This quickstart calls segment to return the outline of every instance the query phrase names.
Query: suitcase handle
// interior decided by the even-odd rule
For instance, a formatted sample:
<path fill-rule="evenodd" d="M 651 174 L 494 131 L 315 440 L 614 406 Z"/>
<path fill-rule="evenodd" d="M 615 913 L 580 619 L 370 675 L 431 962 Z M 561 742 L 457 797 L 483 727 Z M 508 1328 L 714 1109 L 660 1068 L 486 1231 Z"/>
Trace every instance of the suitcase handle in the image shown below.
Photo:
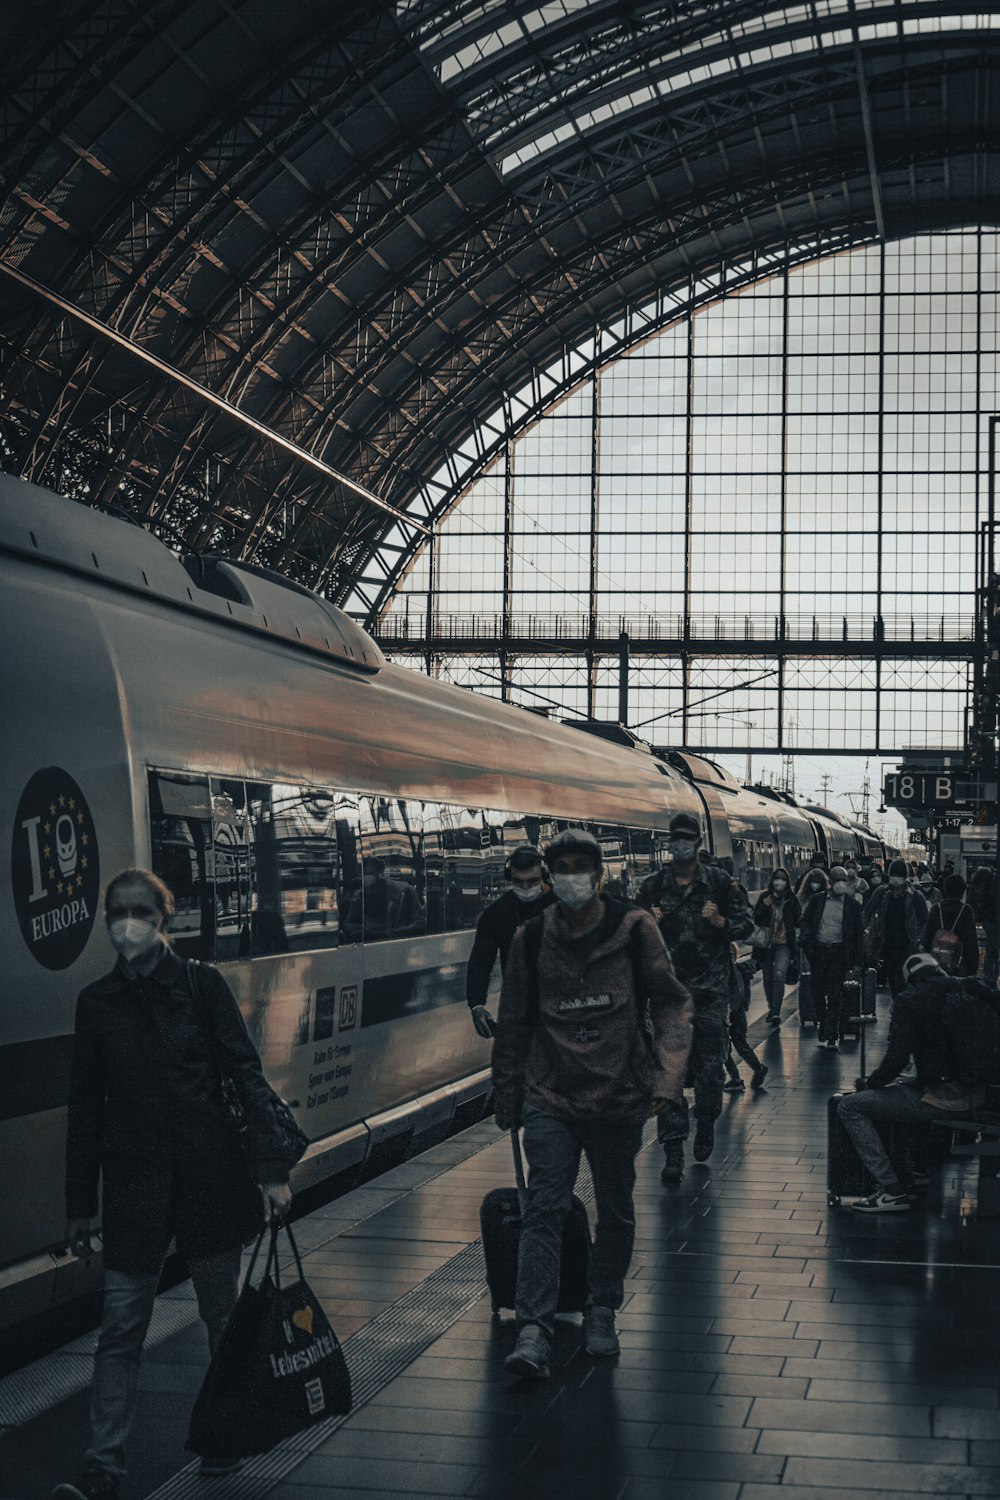
<path fill-rule="evenodd" d="M 515 1126 L 510 1132 L 518 1197 L 522 1215 L 525 1210 L 527 1192 L 519 1131 Z"/>

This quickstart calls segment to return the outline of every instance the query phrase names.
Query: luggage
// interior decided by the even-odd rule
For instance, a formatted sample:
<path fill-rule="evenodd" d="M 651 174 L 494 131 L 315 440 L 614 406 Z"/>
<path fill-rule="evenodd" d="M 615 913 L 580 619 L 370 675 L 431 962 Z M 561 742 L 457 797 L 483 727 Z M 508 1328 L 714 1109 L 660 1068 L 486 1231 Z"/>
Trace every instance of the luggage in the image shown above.
<path fill-rule="evenodd" d="M 480 1211 L 480 1223 L 487 1278 L 494 1316 L 503 1308 L 514 1309 L 522 1209 L 526 1191 L 519 1136 L 516 1129 L 511 1131 L 517 1187 L 494 1189 L 483 1199 Z M 586 1210 L 580 1199 L 574 1194 L 564 1223 L 560 1275 L 559 1312 L 575 1312 L 584 1310 L 588 1295 L 587 1274 L 591 1244 L 589 1223 Z"/>
<path fill-rule="evenodd" d="M 813 1003 L 812 980 L 811 972 L 807 971 L 800 973 L 798 985 L 798 1011 L 800 1028 L 804 1028 L 808 1024 L 816 1025 L 816 1013 Z"/>
<path fill-rule="evenodd" d="M 876 1016 L 877 977 L 875 968 L 870 966 L 853 972 L 860 977 L 845 980 L 842 988 L 840 1022 L 840 1034 L 843 1039 L 858 1041 L 860 1030 L 858 1018 L 863 1016 L 874 1020 Z"/>
<path fill-rule="evenodd" d="M 238 1299 L 192 1411 L 186 1448 L 198 1454 L 222 1454 L 241 1457 L 266 1452 L 278 1443 L 314 1423 L 351 1410 L 352 1398 L 350 1377 L 341 1347 L 320 1303 L 304 1279 L 299 1254 L 290 1227 L 275 1222 L 261 1231 Z M 282 1286 L 276 1246 L 282 1228 L 289 1235 L 298 1277 Z M 264 1235 L 271 1233 L 263 1279 L 257 1288 L 251 1284 L 254 1268 Z"/>
<path fill-rule="evenodd" d="M 860 1014 L 865 1016 L 876 1017 L 877 1011 L 877 999 L 878 979 L 876 967 L 870 966 L 862 970 L 861 989 L 861 1007 Z"/>
<path fill-rule="evenodd" d="M 827 1201 L 832 1206 L 839 1205 L 843 1198 L 858 1198 L 872 1194 L 877 1190 L 877 1185 L 865 1168 L 840 1120 L 837 1111 L 843 1092 L 830 1097 L 827 1104 Z M 900 1140 L 900 1127 L 895 1125 L 880 1125 L 879 1130 L 890 1156 L 895 1162 L 899 1156 Z"/>

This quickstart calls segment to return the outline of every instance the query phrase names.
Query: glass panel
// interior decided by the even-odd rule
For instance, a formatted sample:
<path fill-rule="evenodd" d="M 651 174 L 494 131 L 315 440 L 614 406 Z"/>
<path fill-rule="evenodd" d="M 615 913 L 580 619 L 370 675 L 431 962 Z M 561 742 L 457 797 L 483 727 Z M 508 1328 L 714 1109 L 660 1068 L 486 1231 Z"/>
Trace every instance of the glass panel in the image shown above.
<path fill-rule="evenodd" d="M 484 863 L 488 862 L 489 834 L 482 811 L 426 802 L 423 807 L 423 841 L 427 889 L 427 932 L 460 930 L 474 926 L 479 916 Z"/>
<path fill-rule="evenodd" d="M 210 862 L 212 815 L 208 778 L 174 773 L 149 772 L 149 788 L 152 868 L 174 894 L 175 915 L 171 924 L 171 938 L 178 956 L 210 961 L 214 955 L 215 907 Z"/>
<path fill-rule="evenodd" d="M 421 813 L 421 804 L 383 797 L 362 797 L 359 801 L 359 824 L 362 861 L 362 888 L 353 898 L 344 924 L 355 938 L 360 925 L 365 943 L 423 934 L 427 924 Z"/>
<path fill-rule="evenodd" d="M 330 791 L 277 782 L 272 784 L 250 784 L 248 796 L 255 860 L 257 900 L 252 929 L 253 956 L 336 946 L 339 939 L 339 919 L 336 799 Z"/>
<path fill-rule="evenodd" d="M 252 853 L 245 787 L 242 780 L 223 780 L 212 777 L 211 782 L 212 804 L 212 832 L 211 863 L 215 886 L 215 959 L 219 962 L 236 960 L 251 955 L 251 925 L 254 904 L 252 886 Z"/>

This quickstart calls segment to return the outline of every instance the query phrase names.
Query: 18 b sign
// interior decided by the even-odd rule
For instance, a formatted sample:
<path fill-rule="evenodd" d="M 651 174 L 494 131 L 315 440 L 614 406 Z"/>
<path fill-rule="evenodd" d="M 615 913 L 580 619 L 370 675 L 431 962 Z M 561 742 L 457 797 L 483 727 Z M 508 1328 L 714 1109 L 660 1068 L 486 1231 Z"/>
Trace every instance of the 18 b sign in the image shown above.
<path fill-rule="evenodd" d="M 954 778 L 950 772 L 925 771 L 887 774 L 884 782 L 883 801 L 886 806 L 906 808 L 949 808 L 955 801 L 955 789 Z"/>

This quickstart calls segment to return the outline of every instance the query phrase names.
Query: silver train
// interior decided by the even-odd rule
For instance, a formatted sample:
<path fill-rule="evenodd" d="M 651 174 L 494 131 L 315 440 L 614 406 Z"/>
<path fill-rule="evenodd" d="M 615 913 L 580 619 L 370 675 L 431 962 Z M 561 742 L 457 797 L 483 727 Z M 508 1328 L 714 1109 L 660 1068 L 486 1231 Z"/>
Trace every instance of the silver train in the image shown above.
<path fill-rule="evenodd" d="M 747 790 L 710 762 L 679 753 L 665 760 L 390 665 L 362 629 L 326 601 L 274 576 L 229 561 L 179 557 L 141 528 L 0 474 L 3 749 L 0 837 L 11 858 L 0 896 L 3 962 L 0 1022 L 0 1328 L 92 1289 L 100 1274 L 99 1258 L 75 1262 L 62 1245 L 65 1109 L 76 994 L 114 962 L 100 910 L 108 877 L 133 864 L 157 869 L 178 897 L 173 937 L 180 953 L 218 962 L 238 998 L 273 1085 L 292 1103 L 312 1143 L 295 1176 L 300 1188 L 349 1170 L 371 1175 L 482 1115 L 489 1105 L 488 1045 L 475 1035 L 464 1002 L 464 968 L 477 915 L 504 889 L 504 862 L 519 844 L 541 842 L 566 823 L 589 825 L 601 838 L 613 887 L 627 896 L 660 861 L 669 816 L 682 808 L 700 816 L 712 851 L 730 856 L 748 889 L 760 889 L 777 862 L 800 874 L 813 853 L 883 857 L 885 849 L 869 831 L 775 793 Z"/>

